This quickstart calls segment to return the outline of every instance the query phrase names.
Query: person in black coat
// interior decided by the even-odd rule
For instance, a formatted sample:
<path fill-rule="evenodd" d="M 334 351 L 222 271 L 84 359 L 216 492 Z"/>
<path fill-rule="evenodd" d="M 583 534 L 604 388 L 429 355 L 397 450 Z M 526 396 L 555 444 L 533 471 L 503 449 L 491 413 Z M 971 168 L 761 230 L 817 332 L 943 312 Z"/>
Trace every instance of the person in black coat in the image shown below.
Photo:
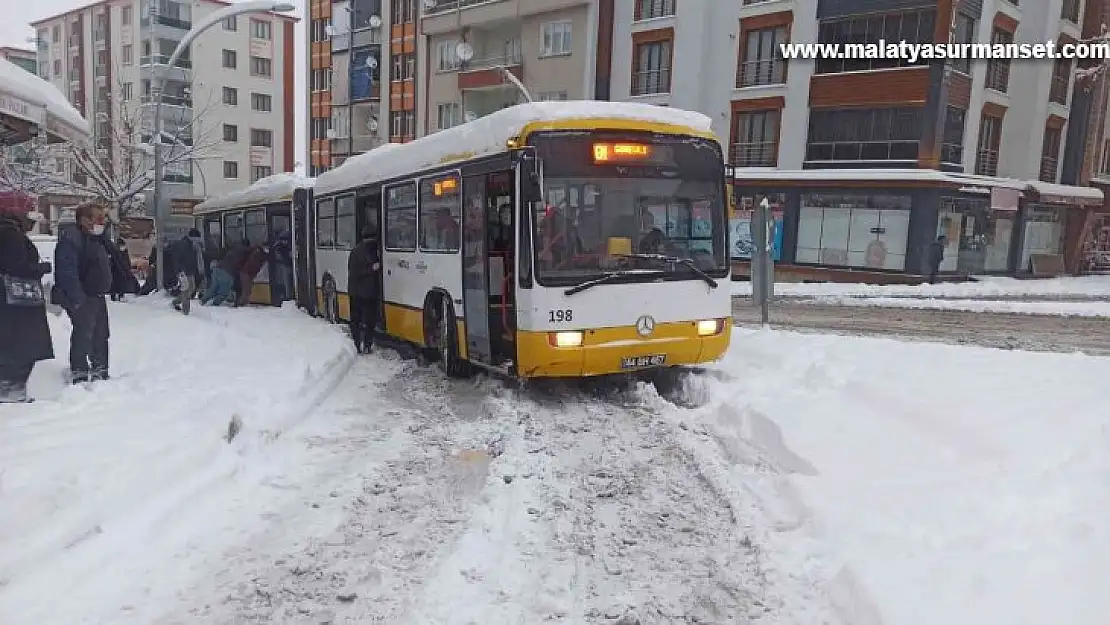
<path fill-rule="evenodd" d="M 371 353 L 374 335 L 378 322 L 380 277 L 381 263 L 377 233 L 369 228 L 363 234 L 362 240 L 351 252 L 348 259 L 348 290 L 350 298 L 351 333 L 356 349 L 359 353 Z"/>
<path fill-rule="evenodd" d="M 0 403 L 28 403 L 34 400 L 27 395 L 27 383 L 36 362 L 54 358 L 53 344 L 47 320 L 45 302 L 41 289 L 41 278 L 51 271 L 50 264 L 42 262 L 35 246 L 26 234 L 31 222 L 24 216 L 0 212 L 0 277 L 0 320 Z"/>
<path fill-rule="evenodd" d="M 191 229 L 188 234 L 170 247 L 170 256 L 177 271 L 178 280 L 180 284 L 180 292 L 173 302 L 173 306 L 185 314 L 189 314 L 191 301 L 195 294 L 200 288 L 204 274 L 203 240 L 200 233 L 197 229 Z"/>
<path fill-rule="evenodd" d="M 55 284 L 53 301 L 65 309 L 73 325 L 70 347 L 70 372 L 74 383 L 109 379 L 109 321 L 106 297 L 112 286 L 112 265 L 107 243 L 103 238 L 105 215 L 104 209 L 88 202 L 75 208 L 77 223 L 67 224 L 61 228 L 55 254 Z"/>
<path fill-rule="evenodd" d="M 131 260 L 124 241 L 120 239 L 112 246 L 108 246 L 112 262 L 112 268 L 113 278 L 110 298 L 114 301 L 122 301 L 125 294 L 132 293 L 138 293 L 139 289 L 138 282 L 131 270 Z"/>

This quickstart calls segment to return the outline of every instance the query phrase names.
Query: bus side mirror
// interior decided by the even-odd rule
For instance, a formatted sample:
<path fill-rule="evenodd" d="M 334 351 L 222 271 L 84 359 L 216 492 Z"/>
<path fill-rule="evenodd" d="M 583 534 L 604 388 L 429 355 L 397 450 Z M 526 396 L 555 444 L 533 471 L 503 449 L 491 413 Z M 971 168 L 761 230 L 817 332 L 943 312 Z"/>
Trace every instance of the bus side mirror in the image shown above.
<path fill-rule="evenodd" d="M 537 158 L 529 154 L 523 154 L 521 160 L 521 185 L 522 203 L 531 203 L 543 201 L 542 188 Z"/>

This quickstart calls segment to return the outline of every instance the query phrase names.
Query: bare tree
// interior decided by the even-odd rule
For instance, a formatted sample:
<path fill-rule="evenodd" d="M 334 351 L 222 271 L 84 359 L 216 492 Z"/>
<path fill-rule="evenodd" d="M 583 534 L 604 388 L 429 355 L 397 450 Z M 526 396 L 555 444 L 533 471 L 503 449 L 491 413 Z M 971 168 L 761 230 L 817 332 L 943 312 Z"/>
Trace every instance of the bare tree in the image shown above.
<path fill-rule="evenodd" d="M 215 94 L 211 94 L 198 108 L 189 85 L 165 92 L 163 102 L 166 107 L 187 107 L 190 111 L 184 116 L 163 116 L 163 127 L 158 134 L 153 129 L 154 97 L 152 93 L 135 95 L 127 92 L 132 88 L 121 83 L 115 93 L 98 103 L 96 118 L 90 120 L 94 128 L 94 140 L 87 144 L 69 143 L 68 150 L 76 168 L 87 180 L 87 186 L 97 197 L 118 211 L 120 219 L 143 211 L 144 192 L 153 187 L 154 178 L 153 165 L 154 141 L 161 140 L 166 174 L 190 179 L 197 163 L 203 159 L 216 157 L 222 137 L 216 135 L 219 124 L 213 123 L 210 128 L 204 123 L 216 107 Z"/>
<path fill-rule="evenodd" d="M 48 145 L 44 138 L 38 137 L 24 143 L 0 148 L 0 191 L 15 191 L 31 196 L 38 196 L 50 193 L 74 193 L 79 191 L 78 186 L 71 180 L 66 178 L 64 172 L 58 172 L 55 165 L 56 146 Z"/>

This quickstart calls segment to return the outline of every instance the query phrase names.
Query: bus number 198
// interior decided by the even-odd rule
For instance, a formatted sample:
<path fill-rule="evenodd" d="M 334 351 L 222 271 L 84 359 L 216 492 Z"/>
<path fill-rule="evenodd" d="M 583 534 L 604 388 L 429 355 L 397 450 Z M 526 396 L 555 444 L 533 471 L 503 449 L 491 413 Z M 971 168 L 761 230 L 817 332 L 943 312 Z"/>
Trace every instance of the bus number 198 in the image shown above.
<path fill-rule="evenodd" d="M 567 309 L 563 310 L 549 310 L 549 323 L 562 323 L 571 322 L 573 319 L 573 313 L 572 309 Z"/>

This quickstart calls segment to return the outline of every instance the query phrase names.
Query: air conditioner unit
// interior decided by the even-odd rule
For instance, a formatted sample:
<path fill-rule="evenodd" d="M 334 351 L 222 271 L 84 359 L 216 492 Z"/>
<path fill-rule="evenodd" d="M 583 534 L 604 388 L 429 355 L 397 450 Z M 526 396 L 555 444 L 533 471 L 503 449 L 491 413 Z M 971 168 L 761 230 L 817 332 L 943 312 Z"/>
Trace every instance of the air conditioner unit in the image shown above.
<path fill-rule="evenodd" d="M 330 140 L 331 139 L 336 139 L 338 135 L 334 129 L 330 129 L 326 131 L 326 138 Z"/>

